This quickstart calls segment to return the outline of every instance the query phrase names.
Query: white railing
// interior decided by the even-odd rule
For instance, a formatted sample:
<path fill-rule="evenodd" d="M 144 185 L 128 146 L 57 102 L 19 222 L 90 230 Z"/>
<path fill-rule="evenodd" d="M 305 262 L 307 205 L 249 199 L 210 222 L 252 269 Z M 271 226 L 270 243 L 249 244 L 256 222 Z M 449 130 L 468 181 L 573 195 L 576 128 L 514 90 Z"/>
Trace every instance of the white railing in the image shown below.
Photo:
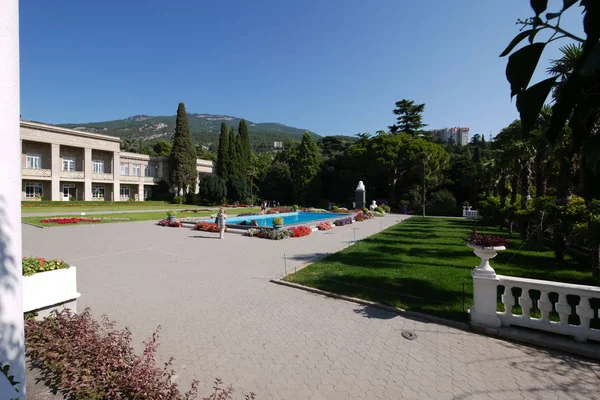
<path fill-rule="evenodd" d="M 22 176 L 39 177 L 51 177 L 53 172 L 49 169 L 35 169 L 31 168 L 31 169 L 26 168 L 21 170 L 21 172 Z"/>
<path fill-rule="evenodd" d="M 62 178 L 73 179 L 84 179 L 84 172 L 82 171 L 61 171 L 60 173 L 60 177 Z"/>
<path fill-rule="evenodd" d="M 158 178 L 156 177 L 143 176 L 142 179 L 144 183 L 153 183 L 158 182 Z"/>
<path fill-rule="evenodd" d="M 596 317 L 596 312 L 591 306 L 591 299 L 600 299 L 600 287 L 587 286 L 498 275 L 498 285 L 504 286 L 504 293 L 502 299 L 505 311 L 496 313 L 503 326 L 519 326 L 561 334 L 574 336 L 576 340 L 583 341 L 587 339 L 600 340 L 600 330 L 590 328 L 590 322 Z M 514 287 L 522 290 L 518 303 L 522 310 L 520 315 L 513 314 L 512 309 L 517 303 L 512 291 Z M 579 317 L 580 325 L 569 324 L 569 318 L 573 313 Z M 567 300 L 567 296 L 579 298 L 577 304 L 573 307 Z M 550 314 L 554 311 L 558 313 L 559 321 L 550 321 Z M 539 300 L 532 300 L 530 290 L 539 292 Z M 539 310 L 540 318 L 530 317 L 533 309 Z M 550 295 L 552 292 L 559 296 L 557 301 L 553 302 Z"/>
<path fill-rule="evenodd" d="M 462 216 L 468 218 L 475 219 L 479 219 L 480 217 L 477 210 L 472 210 L 470 206 L 463 206 L 463 211 Z"/>
<path fill-rule="evenodd" d="M 140 176 L 126 175 L 121 175 L 121 176 L 120 180 L 123 182 L 139 182 L 141 177 Z"/>
<path fill-rule="evenodd" d="M 99 173 L 93 173 L 92 176 L 92 180 L 99 180 L 112 181 L 113 179 L 113 174 Z"/>

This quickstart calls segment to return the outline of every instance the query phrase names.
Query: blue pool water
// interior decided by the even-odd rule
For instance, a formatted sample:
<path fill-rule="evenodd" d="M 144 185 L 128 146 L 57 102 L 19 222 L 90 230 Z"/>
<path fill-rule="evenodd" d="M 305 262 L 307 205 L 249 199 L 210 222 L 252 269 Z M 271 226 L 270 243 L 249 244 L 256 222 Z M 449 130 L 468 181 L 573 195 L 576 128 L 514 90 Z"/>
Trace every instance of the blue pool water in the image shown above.
<path fill-rule="evenodd" d="M 257 220 L 259 226 L 266 227 L 271 227 L 273 219 L 276 217 L 282 217 L 284 221 L 284 225 L 294 225 L 335 218 L 343 218 L 349 216 L 346 214 L 318 213 L 306 212 L 292 212 L 294 213 L 289 213 L 266 215 L 249 216 L 228 218 L 227 223 L 233 225 L 238 224 L 243 221 L 248 221 Z"/>

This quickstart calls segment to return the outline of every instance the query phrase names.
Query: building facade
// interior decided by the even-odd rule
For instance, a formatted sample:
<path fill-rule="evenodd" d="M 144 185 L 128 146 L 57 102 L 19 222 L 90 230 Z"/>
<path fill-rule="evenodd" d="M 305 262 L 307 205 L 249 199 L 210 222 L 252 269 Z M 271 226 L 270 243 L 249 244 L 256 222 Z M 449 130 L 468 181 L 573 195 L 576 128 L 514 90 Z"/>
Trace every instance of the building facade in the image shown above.
<path fill-rule="evenodd" d="M 431 130 L 431 135 L 441 139 L 447 142 L 452 138 L 457 145 L 463 146 L 467 145 L 469 141 L 469 133 L 470 129 L 467 127 L 456 127 L 454 128 L 442 128 L 444 129 Z"/>
<path fill-rule="evenodd" d="M 120 151 L 120 138 L 31 122 L 20 121 L 22 200 L 87 201 L 93 200 L 126 201 L 131 200 L 142 201 L 152 198 L 152 188 L 162 180 L 169 181 L 168 157 L 146 155 Z M 213 173 L 213 163 L 209 160 L 197 159 L 198 180 L 202 175 Z"/>

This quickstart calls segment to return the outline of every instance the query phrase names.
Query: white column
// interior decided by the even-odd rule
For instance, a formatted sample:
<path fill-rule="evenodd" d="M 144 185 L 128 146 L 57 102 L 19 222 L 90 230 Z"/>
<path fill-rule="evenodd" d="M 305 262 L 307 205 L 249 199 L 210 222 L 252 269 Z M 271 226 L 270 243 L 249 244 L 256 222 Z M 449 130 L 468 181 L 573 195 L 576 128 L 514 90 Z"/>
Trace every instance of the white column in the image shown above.
<path fill-rule="evenodd" d="M 19 393 L 15 392 L 4 376 L 0 373 L 0 398 L 5 399 L 14 398 L 25 399 L 24 323 L 22 297 L 21 210 L 20 203 L 21 197 L 20 122 L 19 53 L 19 7 L 18 0 L 1 0 L 0 5 L 0 53 L 2 57 L 0 64 L 0 130 L 2 134 L 2 155 L 0 159 L 0 169 L 2 173 L 2 185 L 0 185 L 0 256 L 0 329 L 0 361 L 8 365 L 17 382 L 22 382 L 18 385 Z"/>
<path fill-rule="evenodd" d="M 138 186 L 138 201 L 144 201 L 144 185 L 143 183 L 139 183 Z"/>
<path fill-rule="evenodd" d="M 93 170 L 92 155 L 92 148 L 85 148 L 84 151 L 84 200 L 87 201 L 92 200 L 92 174 Z"/>
<path fill-rule="evenodd" d="M 117 151 L 113 153 L 113 188 L 114 196 L 113 201 L 120 201 L 120 175 L 121 171 L 120 166 L 120 152 Z"/>
<path fill-rule="evenodd" d="M 58 201 L 62 200 L 62 194 L 60 190 L 60 172 L 62 168 L 60 156 L 60 144 L 51 144 L 51 201 Z"/>

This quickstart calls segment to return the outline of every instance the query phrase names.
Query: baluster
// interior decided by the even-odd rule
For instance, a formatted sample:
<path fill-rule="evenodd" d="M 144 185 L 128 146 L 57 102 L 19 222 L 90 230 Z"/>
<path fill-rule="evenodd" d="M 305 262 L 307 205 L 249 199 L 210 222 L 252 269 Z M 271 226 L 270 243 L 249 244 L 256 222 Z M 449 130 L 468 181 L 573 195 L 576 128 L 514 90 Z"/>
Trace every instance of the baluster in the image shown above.
<path fill-rule="evenodd" d="M 567 325 L 569 316 L 571 313 L 571 306 L 568 304 L 567 299 L 567 295 L 563 293 L 559 293 L 559 297 L 558 301 L 556 305 L 556 310 L 558 313 L 560 317 L 560 324 L 563 325 Z"/>
<path fill-rule="evenodd" d="M 548 322 L 550 313 L 552 310 L 552 304 L 548 296 L 548 292 L 542 290 L 541 292 L 541 296 L 539 302 L 539 306 L 541 313 L 541 321 Z"/>
<path fill-rule="evenodd" d="M 529 289 L 523 288 L 522 293 L 519 299 L 519 303 L 522 309 L 523 314 L 523 318 L 530 319 L 530 311 L 532 307 L 533 303 L 530 297 Z"/>
<path fill-rule="evenodd" d="M 586 333 L 589 333 L 590 323 L 593 318 L 595 313 L 593 309 L 590 304 L 590 298 L 581 296 L 579 303 L 576 307 L 576 312 L 580 319 L 580 333 L 574 336 L 577 341 L 585 341 L 586 337 Z"/>
<path fill-rule="evenodd" d="M 515 302 L 514 295 L 513 297 L 512 290 L 512 286 L 506 285 L 505 286 L 504 293 L 503 293 L 501 298 L 505 308 L 504 313 L 504 315 L 508 316 L 512 316 L 513 315 L 512 310 L 513 305 L 514 306 Z"/>

